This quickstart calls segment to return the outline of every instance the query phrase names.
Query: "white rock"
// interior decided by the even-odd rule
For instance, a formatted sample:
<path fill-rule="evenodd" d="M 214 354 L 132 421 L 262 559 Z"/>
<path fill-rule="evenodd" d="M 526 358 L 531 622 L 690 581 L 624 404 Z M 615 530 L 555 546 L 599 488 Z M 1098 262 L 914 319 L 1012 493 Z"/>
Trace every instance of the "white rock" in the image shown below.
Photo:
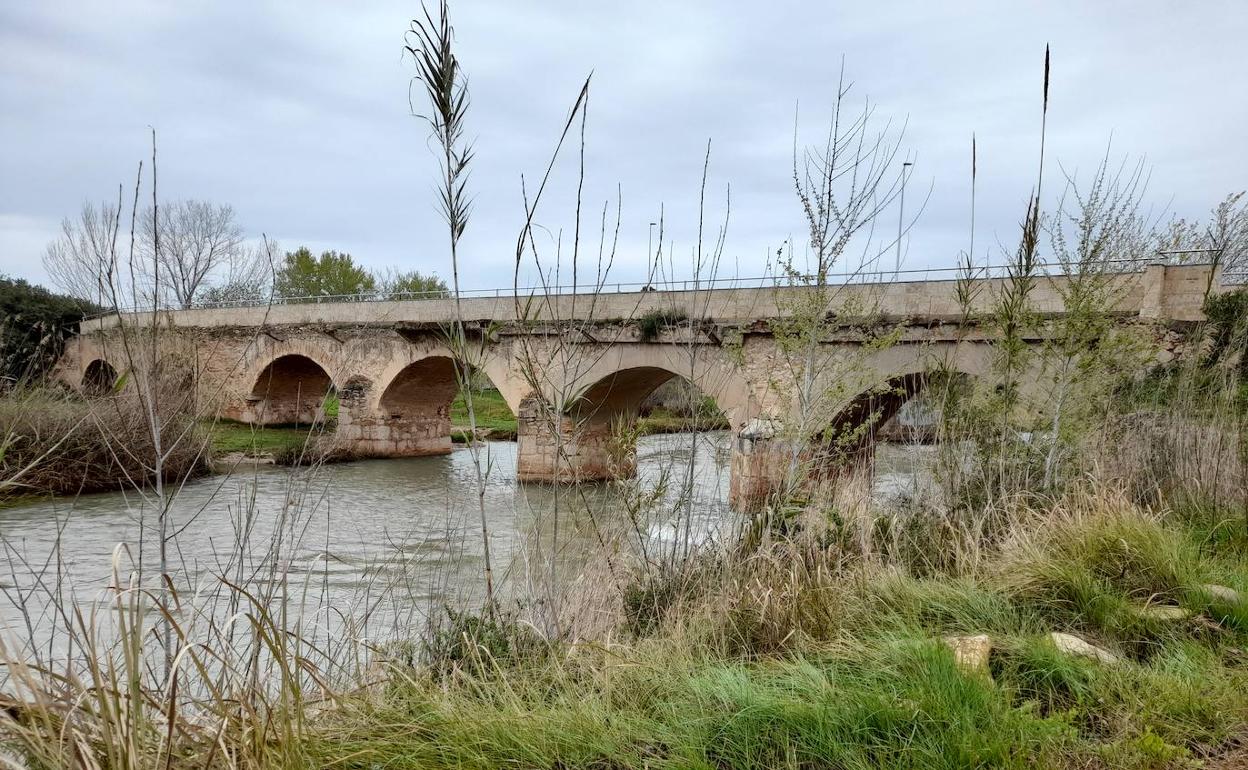
<path fill-rule="evenodd" d="M 1202 584 L 1199 589 L 1214 600 L 1230 604 L 1238 604 L 1242 601 L 1239 592 L 1232 588 L 1226 586 L 1214 584 Z"/>
<path fill-rule="evenodd" d="M 766 418 L 754 418 L 748 422 L 739 434 L 740 438 L 748 440 L 763 440 L 773 438 L 780 432 L 781 426 L 780 421 Z"/>
<path fill-rule="evenodd" d="M 1092 659 L 1106 665 L 1116 665 L 1120 659 L 1112 653 L 1089 643 L 1076 636 L 1060 632 L 1052 632 L 1049 637 L 1055 647 L 1064 654 Z"/>
<path fill-rule="evenodd" d="M 992 640 L 987 634 L 944 637 L 942 641 L 950 648 L 954 655 L 956 664 L 965 671 L 973 673 L 987 673 L 992 644 Z"/>
<path fill-rule="evenodd" d="M 1192 613 L 1185 608 L 1172 605 L 1153 604 L 1135 608 L 1135 613 L 1142 618 L 1166 621 L 1176 621 L 1185 620 L 1191 617 Z"/>

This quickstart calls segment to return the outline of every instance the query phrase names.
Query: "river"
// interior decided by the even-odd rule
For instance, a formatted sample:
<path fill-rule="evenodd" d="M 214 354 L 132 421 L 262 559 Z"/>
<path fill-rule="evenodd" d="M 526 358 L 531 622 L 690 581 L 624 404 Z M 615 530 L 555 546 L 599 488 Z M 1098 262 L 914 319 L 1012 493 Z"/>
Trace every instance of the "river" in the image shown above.
<path fill-rule="evenodd" d="M 192 481 L 176 492 L 166 525 L 172 537 L 167 559 L 182 598 L 211 596 L 222 579 L 282 587 L 269 598 L 297 608 L 315 608 L 326 625 L 361 624 L 356 633 L 375 637 L 408 634 L 432 612 L 480 600 L 483 587 L 483 551 L 473 452 L 461 447 L 447 456 L 350 462 L 300 469 L 246 465 L 229 474 Z M 596 557 L 658 558 L 731 536 L 738 518 L 727 506 L 729 437 L 727 433 L 653 435 L 638 441 L 638 476 L 635 484 L 584 484 L 573 488 L 516 483 L 514 442 L 487 442 L 480 453 L 484 477 L 484 504 L 498 592 L 508 598 L 533 600 L 547 596 L 550 586 L 573 582 Z M 36 644 L 46 653 L 55 649 L 51 595 L 101 609 L 115 579 L 125 583 L 138 566 L 153 575 L 159 566 L 158 525 L 153 502 L 132 491 L 39 501 L 0 510 L 0 529 L 8 564 L 0 582 L 6 600 L 0 608 L 0 627 L 7 643 Z M 924 447 L 882 447 L 877 459 L 876 490 L 883 494 L 903 487 L 923 465 Z"/>

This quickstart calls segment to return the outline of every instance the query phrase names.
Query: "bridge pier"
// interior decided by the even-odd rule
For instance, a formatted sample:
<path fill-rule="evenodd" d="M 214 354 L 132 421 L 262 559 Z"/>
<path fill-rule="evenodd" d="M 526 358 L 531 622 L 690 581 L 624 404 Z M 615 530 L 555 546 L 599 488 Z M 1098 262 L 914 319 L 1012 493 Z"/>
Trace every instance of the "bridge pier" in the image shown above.
<path fill-rule="evenodd" d="M 635 447 L 629 446 L 614 434 L 610 420 L 593 417 L 580 419 L 567 415 L 554 415 L 536 399 L 530 398 L 521 403 L 518 418 L 517 441 L 518 445 L 517 476 L 518 481 L 543 482 L 577 482 L 629 477 L 636 473 Z"/>
<path fill-rule="evenodd" d="M 451 425 L 448 414 L 413 415 L 387 415 L 374 412 L 354 413 L 340 411 L 337 438 L 338 443 L 351 453 L 370 457 L 406 457 L 450 454 L 452 450 Z"/>
<path fill-rule="evenodd" d="M 439 399 L 432 403 L 419 404 L 407 403 L 401 409 L 394 407 L 388 410 L 385 402 L 377 409 L 369 409 L 371 384 L 362 379 L 349 382 L 339 394 L 339 414 L 336 440 L 346 451 L 360 456 L 387 457 L 420 456 L 448 454 L 452 451 L 449 405 Z"/>
<path fill-rule="evenodd" d="M 778 423 L 770 420 L 754 420 L 735 436 L 730 461 L 729 504 L 733 509 L 743 512 L 758 512 L 788 484 L 795 493 L 804 494 L 813 493 L 821 486 L 835 483 L 857 472 L 871 472 L 874 466 L 875 442 L 868 437 L 851 448 L 832 448 L 817 442 L 811 442 L 799 448 L 794 456 L 794 439 L 778 435 Z"/>
<path fill-rule="evenodd" d="M 752 422 L 734 437 L 734 443 L 730 457 L 729 504 L 734 510 L 745 512 L 757 512 L 781 488 L 787 475 L 791 452 L 789 444 L 764 431 L 758 420 Z"/>

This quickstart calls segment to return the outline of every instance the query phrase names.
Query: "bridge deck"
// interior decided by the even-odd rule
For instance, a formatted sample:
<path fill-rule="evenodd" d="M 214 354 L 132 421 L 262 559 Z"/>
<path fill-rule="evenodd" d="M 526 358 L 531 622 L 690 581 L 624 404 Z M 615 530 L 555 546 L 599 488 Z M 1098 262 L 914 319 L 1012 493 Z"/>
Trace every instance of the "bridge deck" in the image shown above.
<path fill-rule="evenodd" d="M 460 303 L 464 320 L 516 321 L 521 320 L 623 320 L 654 312 L 681 313 L 686 316 L 731 323 L 783 316 L 814 289 L 803 286 L 765 286 L 761 287 L 547 294 L 538 292 L 516 295 L 462 297 Z M 160 311 L 162 322 L 184 327 L 250 327 L 319 324 L 344 325 L 385 325 L 397 323 L 447 323 L 456 317 L 455 300 L 447 298 L 409 300 L 334 301 Z M 1204 297 L 1211 287 L 1218 291 L 1219 283 L 1211 265 L 1151 266 L 1140 272 L 1123 272 L 1110 277 L 1117 312 L 1175 320 L 1200 320 Z M 877 311 L 887 316 L 936 320 L 957 318 L 961 312 L 956 293 L 956 279 L 843 284 L 826 287 L 829 311 L 837 313 L 846 308 Z M 1060 275 L 1040 277 L 1032 294 L 1032 310 L 1041 313 L 1063 312 L 1063 290 L 1071 279 Z M 972 310 L 987 311 L 1005 278 L 988 278 L 976 281 L 980 288 Z M 117 313 L 83 321 L 82 332 L 117 326 Z M 152 316 L 150 311 L 122 314 L 128 323 L 147 324 Z"/>

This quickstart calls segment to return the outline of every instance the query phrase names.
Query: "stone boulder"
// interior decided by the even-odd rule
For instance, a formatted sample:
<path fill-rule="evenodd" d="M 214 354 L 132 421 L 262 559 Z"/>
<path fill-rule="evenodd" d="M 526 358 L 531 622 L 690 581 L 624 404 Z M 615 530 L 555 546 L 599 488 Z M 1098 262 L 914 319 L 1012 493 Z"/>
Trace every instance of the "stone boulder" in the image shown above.
<path fill-rule="evenodd" d="M 1054 646 L 1063 654 L 1090 659 L 1104 665 L 1117 665 L 1120 661 L 1118 656 L 1106 650 L 1096 646 L 1075 635 L 1059 632 L 1052 632 L 1049 637 Z"/>
<path fill-rule="evenodd" d="M 985 634 L 966 636 L 949 636 L 942 639 L 943 643 L 953 652 L 956 664 L 964 671 L 971 673 L 978 673 L 987 674 L 990 655 L 993 647 L 991 638 Z"/>
<path fill-rule="evenodd" d="M 1199 590 L 1214 601 L 1226 604 L 1237 605 L 1241 603 L 1241 597 L 1238 591 L 1232 588 L 1226 586 L 1215 584 L 1203 584 L 1199 586 Z"/>
<path fill-rule="evenodd" d="M 1151 604 L 1132 608 L 1134 612 L 1141 619 L 1164 621 L 1182 621 L 1192 618 L 1192 612 L 1185 608 L 1173 605 Z"/>

